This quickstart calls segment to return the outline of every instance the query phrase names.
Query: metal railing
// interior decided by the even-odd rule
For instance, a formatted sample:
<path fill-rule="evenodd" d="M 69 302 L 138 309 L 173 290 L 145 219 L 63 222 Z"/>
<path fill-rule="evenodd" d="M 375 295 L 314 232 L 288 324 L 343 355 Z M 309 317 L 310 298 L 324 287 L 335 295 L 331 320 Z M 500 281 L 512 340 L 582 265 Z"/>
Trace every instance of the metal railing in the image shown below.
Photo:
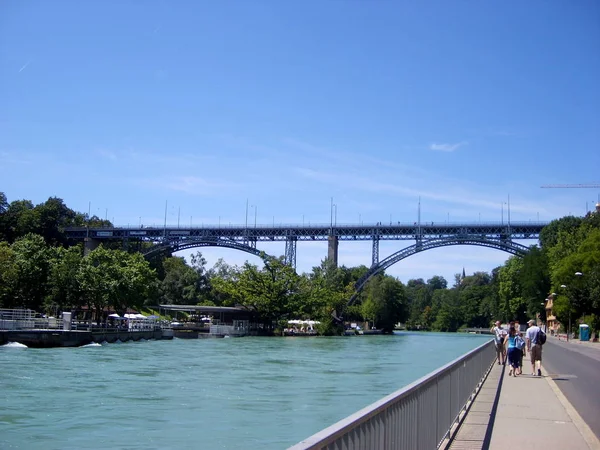
<path fill-rule="evenodd" d="M 20 330 L 43 329 L 62 329 L 63 323 L 61 318 L 49 317 L 42 317 L 32 310 L 26 309 L 0 309 L 0 330 Z"/>
<path fill-rule="evenodd" d="M 493 341 L 489 341 L 428 375 L 368 406 L 346 418 L 293 446 L 289 450 L 327 449 L 336 450 L 371 449 L 389 449 L 430 450 L 438 448 L 445 439 L 479 386 L 483 381 L 495 361 L 496 355 Z"/>

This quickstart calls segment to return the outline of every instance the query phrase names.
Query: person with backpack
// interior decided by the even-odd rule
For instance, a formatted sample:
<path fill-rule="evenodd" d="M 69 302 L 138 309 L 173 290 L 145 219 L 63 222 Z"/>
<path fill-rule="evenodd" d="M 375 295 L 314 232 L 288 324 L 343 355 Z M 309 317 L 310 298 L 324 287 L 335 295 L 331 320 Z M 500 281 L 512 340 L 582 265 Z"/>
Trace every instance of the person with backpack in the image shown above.
<path fill-rule="evenodd" d="M 517 348 L 520 350 L 520 362 L 518 372 L 517 374 L 520 375 L 522 374 L 523 363 L 523 359 L 526 354 L 526 343 L 523 337 L 523 333 L 521 331 L 519 322 L 515 320 L 515 327 L 516 333 L 518 337 L 516 343 Z"/>
<path fill-rule="evenodd" d="M 534 320 L 529 320 L 528 323 L 529 327 L 526 332 L 526 336 L 527 350 L 530 354 L 532 367 L 532 375 L 536 376 L 536 362 L 540 361 L 537 367 L 537 376 L 542 376 L 541 370 L 542 352 L 542 346 L 546 339 L 545 333 L 536 325 Z"/>
<path fill-rule="evenodd" d="M 515 377 L 521 373 L 519 371 L 521 355 L 521 350 L 519 347 L 519 338 L 522 342 L 522 339 L 518 335 L 514 326 L 511 326 L 508 334 L 505 340 L 507 346 L 507 350 L 508 362 L 510 366 L 509 375 Z"/>

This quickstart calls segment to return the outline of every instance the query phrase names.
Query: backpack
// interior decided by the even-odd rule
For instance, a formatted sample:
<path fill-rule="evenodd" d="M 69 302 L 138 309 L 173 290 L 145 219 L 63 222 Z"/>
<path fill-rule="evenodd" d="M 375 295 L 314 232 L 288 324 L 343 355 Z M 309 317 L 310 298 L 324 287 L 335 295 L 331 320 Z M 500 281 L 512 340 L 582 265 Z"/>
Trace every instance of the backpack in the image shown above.
<path fill-rule="evenodd" d="M 525 346 L 525 342 L 522 337 L 518 336 L 516 336 L 515 339 L 515 346 L 520 350 L 522 350 Z"/>
<path fill-rule="evenodd" d="M 547 337 L 545 332 L 542 330 L 540 328 L 536 336 L 536 343 L 540 345 L 541 345 L 545 344 L 546 340 Z"/>

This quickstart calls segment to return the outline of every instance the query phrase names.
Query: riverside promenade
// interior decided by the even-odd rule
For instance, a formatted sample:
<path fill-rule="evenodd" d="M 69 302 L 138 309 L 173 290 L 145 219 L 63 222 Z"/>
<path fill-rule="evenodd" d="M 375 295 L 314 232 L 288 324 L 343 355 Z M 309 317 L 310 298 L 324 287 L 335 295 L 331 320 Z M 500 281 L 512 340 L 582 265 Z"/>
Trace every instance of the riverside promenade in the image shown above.
<path fill-rule="evenodd" d="M 582 391 L 582 395 L 588 394 L 588 402 L 596 411 L 600 410 L 594 399 L 590 400 L 589 384 L 579 387 L 570 382 L 583 377 L 567 373 L 557 373 L 552 370 L 546 372 L 546 368 L 558 367 L 559 363 L 557 347 L 559 346 L 572 354 L 593 362 L 600 358 L 600 345 L 575 341 L 567 343 L 549 337 L 544 349 L 543 360 L 548 359 L 547 364 L 542 365 L 542 377 L 532 376 L 529 355 L 524 359 L 523 374 L 517 377 L 509 376 L 508 367 L 495 364 L 449 444 L 446 448 L 453 450 L 465 450 L 482 449 L 503 450 L 513 445 L 530 450 L 539 449 L 600 450 L 600 441 L 598 437 L 582 417 L 585 412 L 587 421 L 594 425 L 593 420 L 598 414 L 589 415 L 583 406 L 574 407 L 560 389 L 568 393 L 574 387 Z M 567 383 L 566 387 L 559 387 L 556 383 Z M 595 384 L 594 391 L 599 390 Z"/>

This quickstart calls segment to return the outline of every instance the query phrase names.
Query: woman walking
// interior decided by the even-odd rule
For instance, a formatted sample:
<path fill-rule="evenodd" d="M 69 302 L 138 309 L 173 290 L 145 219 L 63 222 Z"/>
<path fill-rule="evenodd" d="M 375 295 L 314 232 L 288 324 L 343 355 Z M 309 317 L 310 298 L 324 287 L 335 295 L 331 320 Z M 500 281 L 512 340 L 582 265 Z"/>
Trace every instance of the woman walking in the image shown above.
<path fill-rule="evenodd" d="M 507 353 L 509 365 L 510 365 L 509 376 L 517 376 L 520 365 L 521 355 L 521 351 L 518 347 L 518 336 L 515 327 L 511 326 L 509 330 L 509 334 L 506 338 L 505 342 L 507 345 Z"/>

